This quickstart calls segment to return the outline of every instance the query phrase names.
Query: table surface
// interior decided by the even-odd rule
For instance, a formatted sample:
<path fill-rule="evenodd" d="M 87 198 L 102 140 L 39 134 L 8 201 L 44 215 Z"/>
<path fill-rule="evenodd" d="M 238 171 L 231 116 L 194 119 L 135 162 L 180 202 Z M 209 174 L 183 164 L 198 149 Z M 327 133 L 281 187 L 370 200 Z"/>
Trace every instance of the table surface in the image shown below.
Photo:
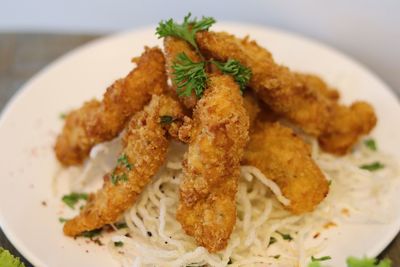
<path fill-rule="evenodd" d="M 26 81 L 41 69 L 60 56 L 76 47 L 99 37 L 98 35 L 52 34 L 41 34 L 31 33 L 27 34 L 21 33 L 0 33 L 0 112 L 7 102 Z M 380 257 L 389 257 L 393 262 L 393 266 L 400 266 L 400 233 L 395 239 L 383 252 Z M 27 267 L 32 266 L 13 246 L 7 239 L 0 228 L 0 246 L 9 250 L 15 255 L 21 257 Z"/>

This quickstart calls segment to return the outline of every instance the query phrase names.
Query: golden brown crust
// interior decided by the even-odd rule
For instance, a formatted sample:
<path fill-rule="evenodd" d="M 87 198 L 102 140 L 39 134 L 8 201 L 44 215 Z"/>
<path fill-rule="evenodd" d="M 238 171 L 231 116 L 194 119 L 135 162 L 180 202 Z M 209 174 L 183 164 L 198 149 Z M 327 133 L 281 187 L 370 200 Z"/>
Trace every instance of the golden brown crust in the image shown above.
<path fill-rule="evenodd" d="M 58 137 L 55 146 L 56 155 L 58 159 L 65 166 L 81 164 L 88 155 L 92 147 L 98 143 L 110 140 L 118 135 L 132 115 L 142 109 L 144 105 L 148 103 L 152 94 L 160 94 L 164 92 L 167 86 L 165 68 L 165 63 L 164 56 L 159 48 L 146 48 L 145 51 L 137 61 L 137 67 L 124 78 L 116 81 L 107 89 L 101 102 L 94 100 L 86 103 L 79 109 L 73 111 L 67 115 L 64 127 L 62 132 Z"/>
<path fill-rule="evenodd" d="M 312 211 L 327 195 L 329 188 L 328 182 L 319 168 L 311 157 L 310 147 L 289 128 L 278 123 L 264 122 L 258 121 L 254 129 L 250 135 L 250 140 L 246 148 L 242 162 L 243 164 L 255 166 L 268 178 L 274 181 L 280 188 L 284 196 L 291 201 L 290 205 L 287 209 L 296 214 Z"/>
<path fill-rule="evenodd" d="M 199 62 L 202 60 L 197 53 L 190 44 L 183 40 L 178 38 L 172 37 L 164 37 L 164 48 L 166 60 L 166 65 L 168 76 L 172 83 L 172 88 L 174 93 L 176 94 L 177 85 L 173 82 L 174 78 L 172 66 L 176 60 L 177 56 L 181 53 L 185 53 L 193 62 Z M 192 109 L 196 106 L 197 98 L 194 92 L 192 92 L 191 96 L 187 96 L 179 97 L 186 108 Z"/>
<path fill-rule="evenodd" d="M 249 85 L 266 104 L 276 113 L 284 117 L 303 129 L 307 133 L 320 138 L 320 143 L 323 149 L 329 152 L 337 154 L 343 154 L 350 150 L 359 139 L 361 135 L 367 134 L 375 127 L 376 117 L 371 106 L 358 109 L 351 107 L 338 106 L 337 101 L 339 96 L 336 90 L 330 88 L 318 77 L 311 75 L 306 75 L 293 73 L 286 67 L 276 64 L 268 51 L 258 45 L 255 41 L 251 41 L 247 38 L 239 39 L 234 36 L 224 32 L 217 33 L 213 32 L 198 32 L 196 38 L 201 50 L 206 56 L 224 61 L 232 58 L 238 60 L 244 65 L 250 68 L 253 73 Z M 366 126 L 362 127 L 360 122 L 367 122 Z M 341 121 L 347 122 L 343 125 Z M 355 120 L 359 116 L 359 121 Z"/>
<path fill-rule="evenodd" d="M 359 140 L 361 136 L 367 134 L 375 127 L 377 120 L 373 107 L 369 104 L 365 102 L 355 102 L 349 107 L 337 104 L 332 107 L 332 115 L 327 127 L 323 134 L 318 139 L 319 143 L 323 150 L 338 155 L 343 155 L 350 151 L 354 144 Z"/>
<path fill-rule="evenodd" d="M 145 187 L 151 180 L 165 160 L 168 146 L 168 141 L 166 137 L 166 125 L 160 124 L 160 116 L 168 115 L 179 121 L 183 118 L 182 110 L 178 102 L 169 97 L 154 95 L 150 103 L 140 112 L 135 115 L 129 123 L 126 134 L 123 140 L 123 150 L 121 155 L 125 155 L 132 166 L 130 170 L 117 164 L 113 174 L 117 176 L 127 174 L 127 180 L 118 182 L 114 184 L 111 180 L 111 173 L 105 176 L 103 188 L 96 193 L 92 194 L 87 204 L 78 216 L 67 222 L 64 227 L 64 233 L 69 236 L 76 236 L 83 232 L 99 228 L 106 224 L 114 223 L 124 211 L 131 207 Z"/>
<path fill-rule="evenodd" d="M 238 86 L 230 76 L 212 76 L 209 80 L 209 87 L 203 97 L 199 100 L 195 109 L 191 126 L 183 128 L 192 132 L 185 135 L 190 137 L 189 149 L 184 160 L 184 179 L 180 187 L 180 202 L 177 213 L 177 218 L 187 234 L 193 236 L 199 245 L 206 247 L 211 252 L 215 252 L 225 248 L 236 221 L 236 207 L 235 198 L 240 170 L 240 160 L 242 156 L 244 147 L 248 139 L 249 120 L 243 105 L 243 100 Z"/>

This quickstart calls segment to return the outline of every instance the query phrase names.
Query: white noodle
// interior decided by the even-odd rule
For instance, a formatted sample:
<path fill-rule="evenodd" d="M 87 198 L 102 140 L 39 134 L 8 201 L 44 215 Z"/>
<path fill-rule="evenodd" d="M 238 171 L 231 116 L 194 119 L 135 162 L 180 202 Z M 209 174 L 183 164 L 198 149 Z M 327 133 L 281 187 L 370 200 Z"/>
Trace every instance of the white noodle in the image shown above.
<path fill-rule="evenodd" d="M 277 185 L 253 166 L 242 166 L 237 197 L 237 221 L 228 245 L 224 250 L 211 255 L 205 248 L 197 246 L 193 238 L 185 234 L 175 216 L 176 209 L 179 201 L 179 184 L 182 178 L 182 160 L 184 150 L 181 145 L 174 144 L 167 157 L 172 160 L 166 163 L 130 210 L 125 213 L 124 221 L 129 228 L 117 230 L 108 245 L 111 254 L 123 266 L 169 266 L 173 267 L 192 266 L 225 266 L 230 262 L 230 266 L 264 266 L 268 263 L 272 266 L 306 266 L 310 256 L 319 254 L 329 241 L 312 239 L 315 233 L 324 231 L 324 225 L 329 222 L 341 223 L 368 222 L 380 223 L 391 221 L 390 209 L 385 208 L 389 205 L 399 177 L 398 163 L 394 159 L 379 152 L 374 152 L 363 146 L 358 147 L 353 153 L 340 158 L 321 152 L 315 140 L 310 140 L 313 157 L 331 183 L 329 194 L 314 212 L 303 215 L 292 215 L 283 208 L 290 203 L 289 199 L 285 198 Z M 78 179 L 82 192 L 82 186 L 101 176 L 98 170 L 103 174 L 112 168 L 120 148 L 120 140 L 99 145 L 92 150 L 91 157 L 83 169 L 67 169 L 62 175 L 81 173 Z M 371 172 L 359 169 L 360 165 L 377 161 L 384 164 L 385 168 L 379 171 Z M 293 241 L 284 240 L 278 232 L 291 235 Z M 120 240 L 125 244 L 119 248 L 112 244 Z M 276 244 L 269 245 L 271 236 L 276 240 Z M 78 186 L 75 181 L 71 188 Z M 351 216 L 346 215 L 343 211 L 347 211 Z M 315 241 L 309 246 L 309 240 Z M 371 208 L 376 212 L 370 213 Z"/>

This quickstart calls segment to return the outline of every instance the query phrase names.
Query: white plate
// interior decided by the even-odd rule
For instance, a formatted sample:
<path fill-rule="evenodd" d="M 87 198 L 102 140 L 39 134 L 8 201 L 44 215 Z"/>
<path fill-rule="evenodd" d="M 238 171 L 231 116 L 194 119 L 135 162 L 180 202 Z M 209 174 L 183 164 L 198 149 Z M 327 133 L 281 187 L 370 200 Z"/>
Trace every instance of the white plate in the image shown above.
<path fill-rule="evenodd" d="M 62 207 L 60 199 L 54 197 L 51 188 L 51 181 L 56 164 L 52 148 L 55 138 L 62 125 L 59 114 L 81 104 L 84 100 L 101 96 L 107 86 L 116 79 L 125 75 L 132 68 L 131 57 L 141 54 L 144 45 L 162 45 L 154 34 L 154 27 L 115 35 L 98 40 L 82 47 L 68 54 L 49 66 L 27 83 L 11 101 L 3 113 L 0 122 L 0 169 L 2 173 L 0 181 L 0 224 L 7 236 L 22 254 L 36 266 L 56 266 L 60 267 L 81 266 L 111 267 L 118 266 L 108 253 L 105 246 L 101 247 L 67 238 L 62 233 L 62 225 L 57 221 Z M 271 50 L 277 60 L 295 69 L 319 74 L 331 84 L 340 88 L 345 102 L 357 99 L 367 100 L 373 104 L 379 117 L 379 123 L 373 134 L 379 142 L 380 148 L 400 158 L 400 128 L 398 122 L 400 114 L 400 104 L 389 88 L 373 74 L 356 62 L 331 48 L 295 35 L 264 27 L 231 23 L 218 23 L 215 29 L 226 30 L 241 36 L 249 34 L 261 44 Z M 338 227 L 334 240 L 329 245 L 326 251 L 333 259 L 330 263 L 334 266 L 343 266 L 344 259 L 349 255 L 360 256 L 365 255 L 374 256 L 383 250 L 400 229 L 400 196 L 397 201 L 393 203 L 394 220 L 391 224 L 369 225 L 351 225 Z M 42 206 L 42 201 L 46 201 L 47 206 Z"/>

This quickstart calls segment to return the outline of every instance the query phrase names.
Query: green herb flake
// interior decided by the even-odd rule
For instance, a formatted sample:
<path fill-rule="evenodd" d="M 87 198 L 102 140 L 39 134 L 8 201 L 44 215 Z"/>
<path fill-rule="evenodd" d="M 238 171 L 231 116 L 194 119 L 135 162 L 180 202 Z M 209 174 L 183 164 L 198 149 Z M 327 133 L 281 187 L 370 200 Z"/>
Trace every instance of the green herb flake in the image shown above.
<path fill-rule="evenodd" d="M 21 262 L 20 258 L 14 256 L 7 250 L 1 247 L 0 248 L 0 266 L 5 267 L 25 267 L 24 263 L 22 262 Z"/>
<path fill-rule="evenodd" d="M 85 193 L 80 193 L 72 192 L 72 193 L 68 195 L 64 195 L 62 198 L 62 201 L 71 208 L 74 209 L 76 204 L 80 201 L 78 200 L 86 200 L 88 199 L 88 195 Z"/>
<path fill-rule="evenodd" d="M 230 257 L 229 260 L 227 264 L 229 264 L 227 265 L 233 264 L 233 261 Z"/>
<path fill-rule="evenodd" d="M 367 164 L 361 165 L 360 168 L 365 170 L 372 171 L 376 171 L 385 167 L 383 164 L 377 161 L 369 164 Z"/>
<path fill-rule="evenodd" d="M 277 242 L 277 239 L 275 237 L 271 236 L 269 242 L 268 246 L 269 246 Z"/>
<path fill-rule="evenodd" d="M 88 238 L 92 238 L 100 235 L 102 231 L 102 230 L 100 227 L 99 229 L 95 229 L 90 231 L 86 231 L 81 234 L 81 236 Z"/>
<path fill-rule="evenodd" d="M 198 22 L 196 18 L 191 19 L 191 13 L 184 17 L 184 20 L 182 24 L 178 24 L 172 19 L 165 21 L 161 21 L 156 29 L 156 35 L 160 38 L 170 36 L 176 37 L 182 39 L 186 41 L 190 44 L 198 51 L 199 51 L 197 44 L 195 40 L 195 36 L 197 32 L 207 30 L 216 22 L 214 18 L 210 17 L 203 17 Z"/>
<path fill-rule="evenodd" d="M 118 242 L 114 242 L 114 246 L 117 247 L 121 247 L 125 244 L 121 241 L 116 241 Z"/>
<path fill-rule="evenodd" d="M 275 259 L 279 259 L 280 257 L 280 255 L 276 255 L 272 256 L 269 256 Z"/>
<path fill-rule="evenodd" d="M 202 95 L 206 87 L 207 77 L 205 69 L 205 62 L 193 62 L 185 53 L 181 53 L 177 55 L 177 56 L 175 61 L 172 66 L 174 76 L 173 81 L 177 87 L 177 92 L 179 96 L 190 96 L 193 90 L 199 99 Z"/>
<path fill-rule="evenodd" d="M 128 170 L 131 170 L 133 166 L 129 161 L 129 160 L 126 154 L 122 153 L 124 154 L 121 154 L 119 158 L 117 160 L 117 164 L 120 166 L 124 167 Z"/>
<path fill-rule="evenodd" d="M 64 223 L 70 220 L 65 218 L 60 217 L 59 220 L 60 223 Z"/>
<path fill-rule="evenodd" d="M 112 184 L 116 185 L 117 184 L 120 182 L 126 182 L 128 179 L 128 177 L 126 173 L 117 174 L 116 175 L 114 171 L 111 175 L 111 180 Z"/>
<path fill-rule="evenodd" d="M 372 139 L 368 139 L 364 141 L 364 145 L 368 147 L 369 149 L 373 151 L 377 151 L 377 147 L 376 142 L 375 140 L 371 138 Z"/>
<path fill-rule="evenodd" d="M 324 261 L 332 259 L 331 258 L 330 256 L 324 256 L 319 258 L 315 258 L 313 255 L 311 258 L 312 261 Z"/>
<path fill-rule="evenodd" d="M 245 90 L 246 86 L 250 80 L 252 75 L 252 73 L 250 69 L 242 65 L 239 61 L 231 59 L 228 60 L 228 61 L 224 63 L 216 61 L 212 61 L 214 65 L 216 65 L 224 74 L 228 74 L 232 76 L 233 76 L 234 80 L 239 84 L 241 92 Z"/>
<path fill-rule="evenodd" d="M 349 257 L 346 262 L 348 267 L 391 267 L 391 261 L 388 259 L 384 259 L 380 261 L 374 258 L 366 258 L 358 259 L 354 257 Z"/>
<path fill-rule="evenodd" d="M 65 113 L 60 113 L 59 116 L 60 119 L 64 120 L 67 116 L 67 114 Z"/>
<path fill-rule="evenodd" d="M 167 115 L 162 115 L 164 116 L 160 116 L 160 124 L 164 125 L 171 124 L 174 120 L 175 119 L 171 116 Z"/>
<path fill-rule="evenodd" d="M 290 236 L 292 235 L 286 234 L 284 234 L 278 231 L 275 232 L 278 233 L 283 239 L 288 241 L 292 241 L 294 239 Z"/>

